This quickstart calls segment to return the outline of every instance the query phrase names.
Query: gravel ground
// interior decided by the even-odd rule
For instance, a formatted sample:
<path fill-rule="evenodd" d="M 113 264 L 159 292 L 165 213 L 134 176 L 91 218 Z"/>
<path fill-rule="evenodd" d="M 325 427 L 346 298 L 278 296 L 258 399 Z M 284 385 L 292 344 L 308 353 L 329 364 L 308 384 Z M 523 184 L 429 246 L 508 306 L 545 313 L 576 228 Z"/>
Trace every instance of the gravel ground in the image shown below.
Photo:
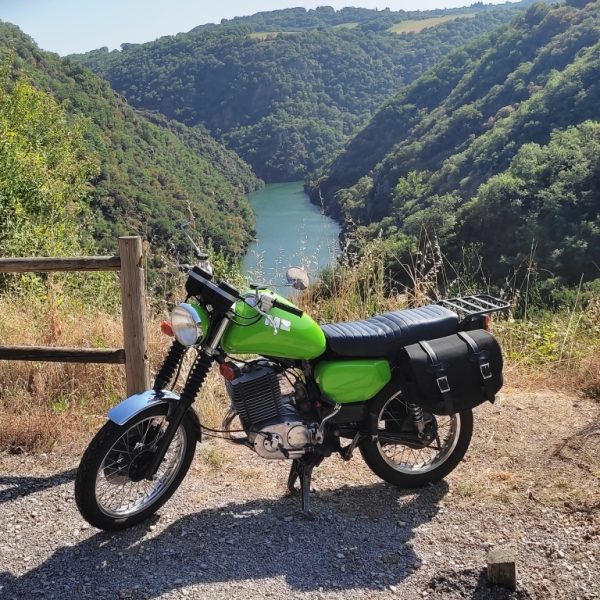
<path fill-rule="evenodd" d="M 0 456 L 0 598 L 261 598 L 552 599 L 600 599 L 600 528 L 595 505 L 539 501 L 535 476 L 541 471 L 549 478 L 565 474 L 560 469 L 570 469 L 574 477 L 587 469 L 558 459 L 525 473 L 526 485 L 493 475 L 495 494 L 486 494 L 477 477 L 487 463 L 483 455 L 490 454 L 490 426 L 498 436 L 493 412 L 488 412 L 480 426 L 468 459 L 446 481 L 411 494 L 379 482 L 367 469 L 358 454 L 349 465 L 334 457 L 318 468 L 315 476 L 317 487 L 313 500 L 317 518 L 311 522 L 301 516 L 299 499 L 284 495 L 288 463 L 263 461 L 249 451 L 213 441 L 203 444 L 188 476 L 176 494 L 152 521 L 119 534 L 108 534 L 89 527 L 78 514 L 73 497 L 73 476 L 79 458 L 71 453 L 34 456 Z M 519 584 L 515 593 L 488 585 L 484 570 L 487 552 L 498 545 L 509 545 L 516 551 Z M 599 416 L 596 405 L 588 404 L 583 419 L 572 427 L 582 427 Z M 542 446 L 548 454 L 566 441 L 565 430 Z M 524 413 L 538 401 L 522 395 L 513 400 Z M 489 462 L 500 461 L 506 448 L 498 445 Z M 585 475 L 597 487 L 598 473 Z M 496 493 L 504 488 L 500 501 Z"/>

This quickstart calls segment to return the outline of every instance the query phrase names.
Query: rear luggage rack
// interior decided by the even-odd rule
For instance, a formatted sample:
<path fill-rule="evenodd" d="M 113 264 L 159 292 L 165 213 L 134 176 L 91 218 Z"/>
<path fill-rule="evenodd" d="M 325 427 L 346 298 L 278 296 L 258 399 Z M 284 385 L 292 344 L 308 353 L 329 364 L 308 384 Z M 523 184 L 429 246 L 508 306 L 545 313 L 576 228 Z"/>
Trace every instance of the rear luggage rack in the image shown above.
<path fill-rule="evenodd" d="M 511 305 L 505 301 L 486 294 L 476 294 L 474 295 L 464 296 L 441 300 L 437 304 L 456 312 L 464 318 L 473 316 L 489 314 L 495 312 L 508 310 Z"/>

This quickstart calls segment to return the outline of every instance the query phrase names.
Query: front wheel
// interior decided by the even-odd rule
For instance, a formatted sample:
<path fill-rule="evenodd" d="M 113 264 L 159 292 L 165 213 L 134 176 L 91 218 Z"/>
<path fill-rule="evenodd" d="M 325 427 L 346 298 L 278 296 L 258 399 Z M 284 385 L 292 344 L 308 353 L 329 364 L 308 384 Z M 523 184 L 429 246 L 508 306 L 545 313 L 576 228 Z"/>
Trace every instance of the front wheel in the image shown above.
<path fill-rule="evenodd" d="M 443 479 L 457 466 L 464 456 L 469 446 L 473 430 L 473 417 L 471 409 L 448 416 L 436 417 L 429 415 L 434 421 L 436 436 L 433 442 L 425 447 L 417 447 L 385 440 L 387 431 L 392 430 L 396 427 L 404 428 L 406 423 L 410 418 L 408 407 L 399 393 L 386 400 L 379 401 L 379 406 L 374 407 L 379 414 L 378 427 L 380 438 L 375 440 L 367 440 L 361 445 L 360 450 L 364 460 L 373 472 L 385 481 L 403 488 L 417 488 Z"/>
<path fill-rule="evenodd" d="M 168 500 L 178 487 L 189 469 L 195 450 L 197 438 L 195 425 L 191 413 L 187 412 L 172 441 L 152 481 L 143 477 L 144 469 L 153 458 L 153 449 L 167 427 L 167 405 L 162 404 L 145 410 L 121 427 L 109 420 L 98 432 L 84 453 L 78 469 L 75 484 L 75 500 L 82 515 L 92 526 L 109 531 L 120 530 L 139 523 L 149 517 Z"/>

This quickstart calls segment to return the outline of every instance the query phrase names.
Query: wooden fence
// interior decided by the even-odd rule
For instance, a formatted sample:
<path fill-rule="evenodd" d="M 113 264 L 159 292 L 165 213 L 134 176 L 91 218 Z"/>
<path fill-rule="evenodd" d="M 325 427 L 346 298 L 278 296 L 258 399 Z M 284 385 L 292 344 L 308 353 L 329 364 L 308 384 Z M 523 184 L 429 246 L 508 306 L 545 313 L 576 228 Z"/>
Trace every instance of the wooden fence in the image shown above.
<path fill-rule="evenodd" d="M 124 348 L 112 349 L 16 346 L 0 346 L 0 360 L 15 360 L 90 363 L 103 363 L 124 364 L 125 368 L 128 396 L 148 389 L 150 385 L 146 320 L 145 276 L 143 265 L 143 250 L 141 237 L 136 236 L 119 238 L 119 256 L 100 256 L 57 258 L 53 257 L 33 258 L 0 258 L 0 273 L 51 272 L 95 271 L 120 271 L 120 279 Z M 96 309 L 92 303 L 90 310 Z"/>

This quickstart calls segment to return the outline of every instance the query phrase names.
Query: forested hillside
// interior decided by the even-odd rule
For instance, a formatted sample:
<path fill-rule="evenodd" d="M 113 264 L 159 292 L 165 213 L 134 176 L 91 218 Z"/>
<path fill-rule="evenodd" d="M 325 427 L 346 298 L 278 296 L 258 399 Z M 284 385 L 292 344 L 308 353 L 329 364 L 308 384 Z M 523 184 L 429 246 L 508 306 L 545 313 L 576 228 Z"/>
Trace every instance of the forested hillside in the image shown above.
<path fill-rule="evenodd" d="M 70 58 L 101 74 L 136 107 L 156 111 L 190 126 L 203 124 L 218 138 L 248 161 L 259 176 L 268 181 L 285 181 L 303 177 L 343 145 L 353 131 L 366 120 L 383 101 L 451 51 L 514 17 L 523 5 L 518 3 L 499 7 L 475 5 L 469 9 L 412 13 L 358 9 L 333 10 L 327 7 L 309 11 L 300 8 L 269 12 L 225 22 L 221 25 L 201 26 L 189 32 L 162 38 L 146 44 L 123 44 L 121 51 L 109 52 L 106 48 Z M 396 35 L 390 28 L 407 20 L 445 15 L 457 18 L 419 32 Z"/>
<path fill-rule="evenodd" d="M 600 181 L 597 163 L 600 111 L 600 2 L 571 1 L 579 6 L 533 5 L 512 23 L 453 53 L 387 103 L 326 170 L 312 180 L 311 189 L 314 202 L 324 202 L 330 212 L 346 221 L 346 230 L 357 228 L 368 236 L 387 238 L 391 260 L 398 272 L 409 251 L 414 251 L 423 228 L 436 235 L 451 258 L 458 259 L 465 248 L 475 248 L 485 259 L 486 272 L 498 283 L 525 265 L 536 265 L 544 278 L 558 278 L 568 284 L 600 276 Z"/>
<path fill-rule="evenodd" d="M 487 10 L 483 2 L 475 2 L 471 6 L 460 8 L 405 11 L 401 10 L 393 11 L 388 8 L 381 10 L 356 7 L 347 7 L 337 10 L 329 6 L 323 6 L 312 9 L 306 9 L 301 7 L 262 12 L 253 15 L 221 20 L 221 25 L 243 25 L 251 27 L 253 31 L 259 32 L 272 31 L 294 31 L 327 27 L 341 27 L 354 28 L 365 31 L 382 31 L 391 29 L 396 24 L 408 21 L 416 21 L 442 17 L 472 15 L 477 12 Z M 524 5 L 531 4 L 532 0 L 519 4 Z M 211 27 L 209 26 L 199 26 L 197 29 Z"/>
<path fill-rule="evenodd" d="M 85 68 L 41 50 L 15 26 L 0 22 L 0 58 L 4 74 L 0 83 L 5 112 L 12 106 L 18 107 L 6 113 L 2 147 L 7 153 L 2 172 L 3 200 L 15 199 L 16 205 L 1 203 L 20 216 L 13 225 L 20 224 L 22 231 L 11 230 L 12 219 L 2 219 L 0 226 L 0 243 L 10 238 L 16 240 L 33 222 L 50 232 L 53 216 L 49 207 L 55 198 L 69 235 L 88 229 L 94 236 L 100 249 L 115 251 L 116 235 L 139 233 L 152 243 L 154 251 L 161 253 L 187 252 L 190 248 L 182 239 L 179 223 L 195 218 L 197 232 L 231 255 L 240 256 L 250 238 L 253 226 L 253 214 L 243 193 L 259 184 L 248 165 L 218 143 L 201 126 L 191 129 L 162 117 L 145 116 L 132 108 L 104 80 Z M 11 252 L 48 252 L 43 235 L 36 235 L 37 244 L 10 245 Z M 62 191 L 53 196 L 61 177 L 61 170 L 51 168 L 63 151 L 70 170 L 65 171 Z M 17 159 L 38 169 L 19 175 Z M 72 248 L 65 233 L 65 250 Z M 43 120 L 44 111 L 56 117 Z M 50 121 L 58 125 L 47 130 Z M 23 145 L 18 153 L 17 141 Z"/>

